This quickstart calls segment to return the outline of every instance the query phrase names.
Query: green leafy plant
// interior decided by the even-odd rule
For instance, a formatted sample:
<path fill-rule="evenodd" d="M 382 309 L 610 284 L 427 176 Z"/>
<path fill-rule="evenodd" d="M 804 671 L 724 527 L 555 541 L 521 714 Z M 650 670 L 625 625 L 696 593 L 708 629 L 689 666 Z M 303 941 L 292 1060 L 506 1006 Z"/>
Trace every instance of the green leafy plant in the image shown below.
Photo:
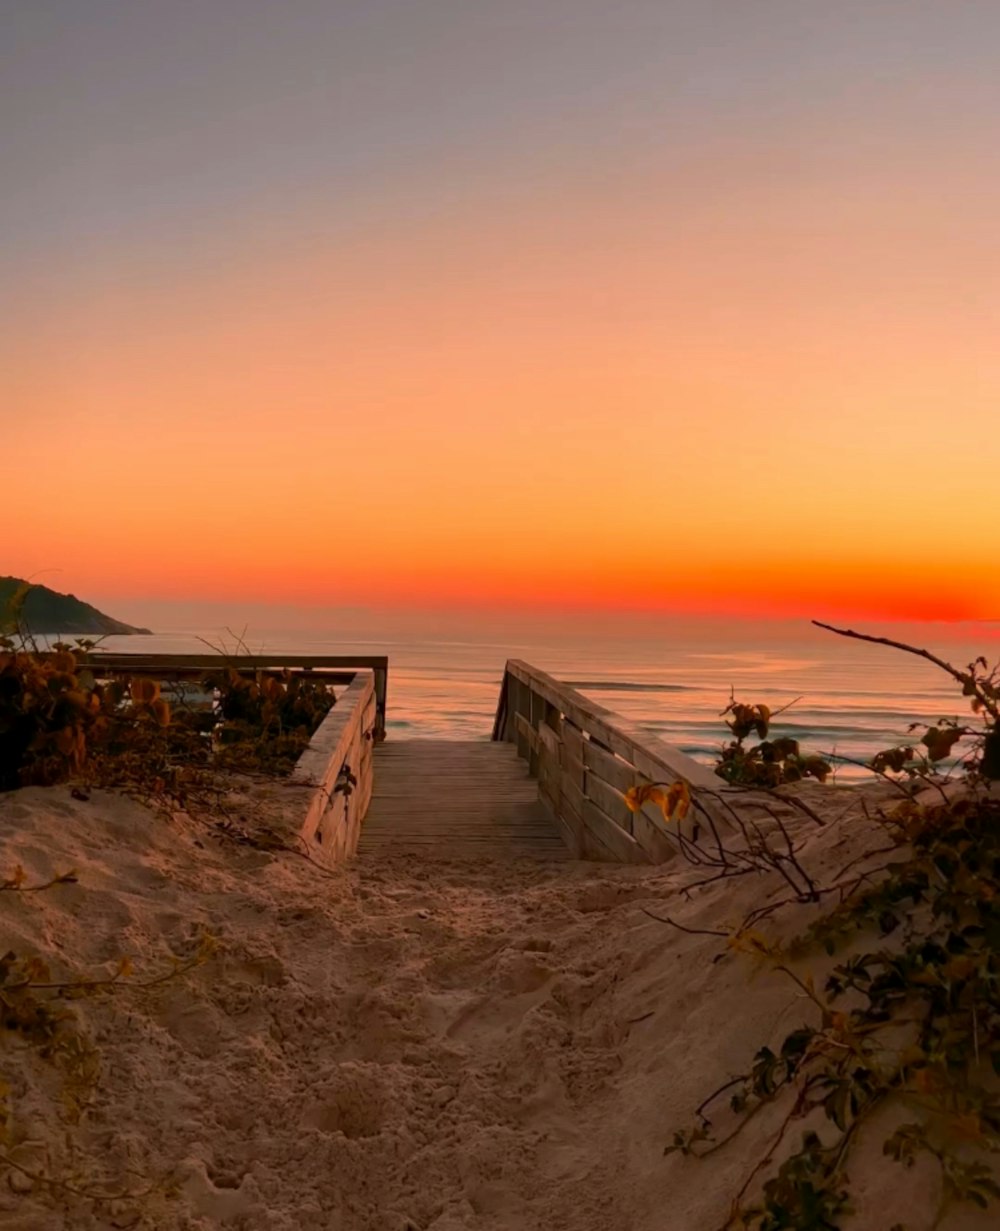
<path fill-rule="evenodd" d="M 748 1071 L 726 1082 L 700 1105 L 694 1127 L 677 1131 L 667 1150 L 701 1158 L 723 1148 L 761 1108 L 783 1099 L 787 1110 L 777 1135 L 737 1192 L 724 1228 L 751 1231 L 838 1229 L 850 1207 L 849 1156 L 875 1111 L 890 1106 L 912 1112 L 882 1143 L 885 1156 L 908 1168 L 921 1154 L 937 1162 L 941 1183 L 937 1222 L 952 1202 L 965 1202 L 984 1208 L 1000 1197 L 994 1160 L 1000 1150 L 1000 918 L 1000 799 L 989 793 L 998 720 L 997 673 L 979 658 L 964 673 L 910 646 L 888 643 L 939 662 L 960 682 L 982 724 L 961 730 L 958 721 L 927 727 L 920 754 L 897 758 L 892 750 L 873 759 L 875 772 L 936 780 L 934 768 L 966 738 L 961 790 L 928 803 L 908 797 L 877 816 L 893 857 L 877 870 L 816 887 L 815 900 L 835 893 L 837 904 L 785 950 L 751 928 L 759 912 L 725 936 L 730 949 L 751 953 L 793 981 L 812 1010 L 812 1020 L 795 1026 L 777 1050 L 759 1048 Z M 878 942 L 835 965 L 821 988 L 797 967 L 819 945 L 834 957 L 841 942 L 875 935 Z M 789 1145 L 794 1125 L 819 1117 L 824 1128 L 804 1132 L 798 1145 Z M 768 719 L 744 706 L 740 728 Z"/>
<path fill-rule="evenodd" d="M 203 684 L 215 691 L 218 722 L 214 732 L 220 763 L 229 767 L 287 772 L 305 749 L 312 735 L 334 704 L 333 690 L 324 682 L 285 670 L 280 677 L 260 674 L 248 676 L 232 665 L 208 675 Z"/>
<path fill-rule="evenodd" d="M 194 786 L 206 787 L 212 770 L 285 774 L 290 771 L 336 699 L 326 682 L 286 671 L 279 677 L 259 672 L 249 675 L 234 663 L 209 673 L 200 685 L 213 698 L 192 704 L 181 689 L 173 707 L 154 677 L 118 675 L 101 678 L 99 658 L 90 657 L 96 643 L 82 638 L 73 645 L 57 643 L 51 650 L 41 650 L 19 616 L 30 586 L 23 586 L 12 596 L 0 627 L 0 791 L 30 785 L 49 785 L 69 780 L 131 790 L 147 800 L 164 794 L 183 804 Z"/>
<path fill-rule="evenodd" d="M 83 770 L 89 744 L 101 737 L 107 727 L 108 711 L 103 693 L 78 672 L 76 655 L 62 647 L 49 655 L 18 647 L 8 636 L 0 639 L 0 791 L 31 784 L 45 785 L 63 780 Z"/>
<path fill-rule="evenodd" d="M 733 696 L 722 713 L 734 739 L 722 748 L 715 772 L 730 785 L 771 788 L 811 777 L 823 782 L 832 772 L 831 766 L 819 756 L 802 755 L 798 741 L 790 737 L 769 738 L 771 724 L 774 717 L 789 706 L 773 712 L 764 704 L 753 705 L 736 701 Z M 759 742 L 750 745 L 746 742 L 755 735 Z"/>

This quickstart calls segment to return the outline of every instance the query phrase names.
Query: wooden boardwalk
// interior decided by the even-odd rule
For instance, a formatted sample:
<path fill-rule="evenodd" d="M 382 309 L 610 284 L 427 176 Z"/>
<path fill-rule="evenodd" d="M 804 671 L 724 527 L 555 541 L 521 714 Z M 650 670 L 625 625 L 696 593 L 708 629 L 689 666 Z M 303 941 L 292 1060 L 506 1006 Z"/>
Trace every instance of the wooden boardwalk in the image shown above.
<path fill-rule="evenodd" d="M 506 661 L 491 740 L 393 739 L 383 745 L 388 663 L 387 656 L 248 656 L 240 653 L 228 664 L 248 678 L 293 674 L 347 686 L 312 737 L 292 776 L 304 789 L 299 837 L 312 859 L 330 868 L 355 855 L 385 857 L 399 852 L 428 859 L 527 858 L 549 860 L 588 859 L 631 864 L 661 864 L 676 857 L 708 821 L 714 833 L 730 829 L 733 804 L 720 798 L 721 786 L 712 769 L 660 740 L 653 732 L 600 705 L 571 686 L 519 659 Z M 212 654 L 112 654 L 96 652 L 89 666 L 103 678 L 137 676 L 162 681 L 200 681 L 228 660 Z M 666 819 L 654 801 L 636 797 L 634 790 L 648 783 L 663 787 L 679 781 L 692 800 L 692 815 Z"/>
<path fill-rule="evenodd" d="M 422 739 L 392 739 L 375 751 L 375 787 L 369 810 L 362 825 L 358 853 L 362 858 L 404 854 L 451 859 L 508 858 L 523 857 L 546 860 L 564 860 L 570 857 L 557 828 L 538 796 L 538 784 L 511 743 Z"/>

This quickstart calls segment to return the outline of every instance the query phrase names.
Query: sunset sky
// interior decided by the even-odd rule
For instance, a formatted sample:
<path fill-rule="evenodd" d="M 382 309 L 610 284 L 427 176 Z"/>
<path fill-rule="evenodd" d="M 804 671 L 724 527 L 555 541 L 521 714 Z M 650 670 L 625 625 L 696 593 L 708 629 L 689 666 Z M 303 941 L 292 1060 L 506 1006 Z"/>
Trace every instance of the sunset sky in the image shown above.
<path fill-rule="evenodd" d="M 615 0 L 112 0 L 8 0 L 0 17 L 0 312 L 0 426 L 4 450 L 1 569 L 97 600 L 255 600 L 274 595 L 298 604 L 461 604 L 933 618 L 1000 617 L 1000 6 L 995 0 Z"/>

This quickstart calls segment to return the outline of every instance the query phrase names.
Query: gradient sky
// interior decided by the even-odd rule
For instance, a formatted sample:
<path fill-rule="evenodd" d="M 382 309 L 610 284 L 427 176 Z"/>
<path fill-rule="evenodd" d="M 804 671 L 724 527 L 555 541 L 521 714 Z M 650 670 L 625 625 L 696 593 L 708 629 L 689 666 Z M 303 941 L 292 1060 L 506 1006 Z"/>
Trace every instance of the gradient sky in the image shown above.
<path fill-rule="evenodd" d="M 4 549 L 0 569 L 85 595 L 232 601 L 519 604 L 940 618 L 1000 617 L 1000 7 L 995 0 L 716 0 L 503 0 L 145 0 L 7 0 L 0 9 L 0 427 L 4 444 Z"/>

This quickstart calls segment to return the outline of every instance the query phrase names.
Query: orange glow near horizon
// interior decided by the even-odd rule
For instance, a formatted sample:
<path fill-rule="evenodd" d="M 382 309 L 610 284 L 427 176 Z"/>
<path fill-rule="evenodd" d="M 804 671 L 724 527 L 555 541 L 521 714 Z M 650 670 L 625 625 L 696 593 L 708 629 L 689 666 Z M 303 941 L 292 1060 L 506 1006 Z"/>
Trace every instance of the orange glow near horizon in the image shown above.
<path fill-rule="evenodd" d="M 0 412 L 9 462 L 4 473 L 5 558 L 0 569 L 81 594 L 345 604 L 381 603 L 936 619 L 1000 618 L 1000 364 L 996 344 L 1000 179 L 928 110 L 918 158 L 895 144 L 889 107 L 882 121 L 790 111 L 778 135 L 759 129 L 737 141 L 722 130 L 672 145 L 645 131 L 614 151 L 614 173 L 582 144 L 549 172 L 541 160 L 521 175 L 509 150 L 479 174 L 415 167 L 407 191 L 336 215 L 333 188 L 304 203 L 200 220 L 198 229 L 75 249 L 23 268 L 17 305 L 0 339 Z"/>

